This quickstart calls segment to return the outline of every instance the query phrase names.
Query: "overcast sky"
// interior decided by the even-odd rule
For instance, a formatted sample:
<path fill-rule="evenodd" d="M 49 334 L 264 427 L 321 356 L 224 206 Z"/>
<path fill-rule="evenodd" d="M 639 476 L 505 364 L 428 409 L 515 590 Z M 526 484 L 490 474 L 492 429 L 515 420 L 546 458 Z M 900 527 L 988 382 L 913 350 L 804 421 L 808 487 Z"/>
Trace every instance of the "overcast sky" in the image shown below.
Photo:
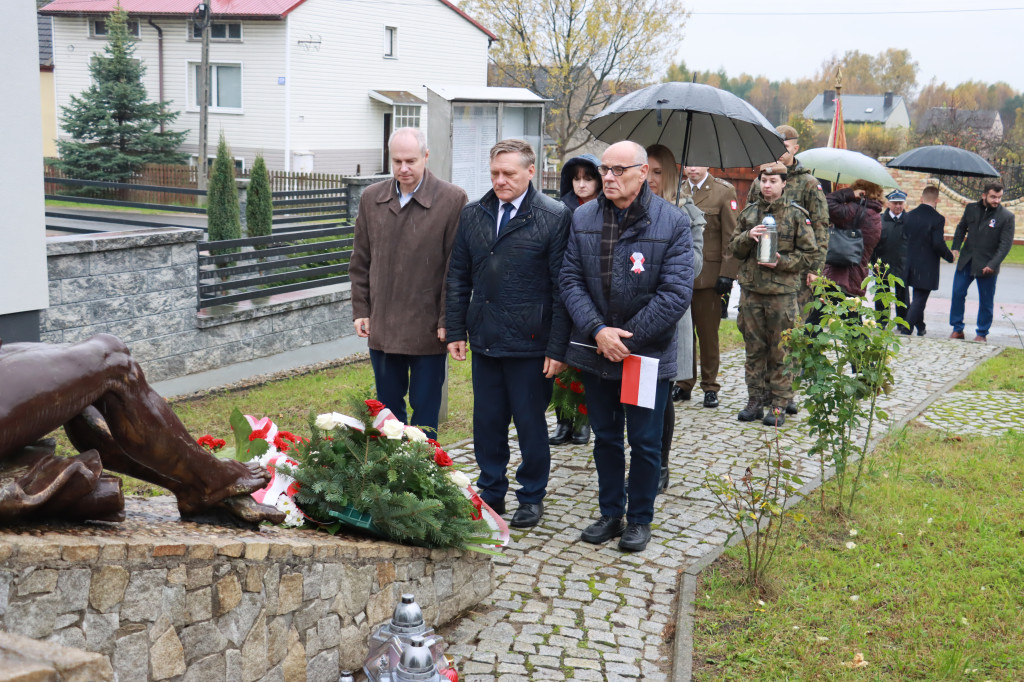
<path fill-rule="evenodd" d="M 950 85 L 973 79 L 988 82 L 1003 80 L 1019 91 L 1024 91 L 1024 0 L 860 0 L 844 3 L 798 0 L 769 2 L 748 0 L 686 0 L 686 7 L 694 12 L 686 24 L 684 40 L 677 55 L 692 70 L 716 70 L 723 66 L 731 77 L 745 72 L 780 80 L 813 76 L 825 58 L 854 49 L 873 55 L 892 47 L 909 50 L 913 59 L 919 63 L 918 88 L 928 83 L 933 77 Z"/>

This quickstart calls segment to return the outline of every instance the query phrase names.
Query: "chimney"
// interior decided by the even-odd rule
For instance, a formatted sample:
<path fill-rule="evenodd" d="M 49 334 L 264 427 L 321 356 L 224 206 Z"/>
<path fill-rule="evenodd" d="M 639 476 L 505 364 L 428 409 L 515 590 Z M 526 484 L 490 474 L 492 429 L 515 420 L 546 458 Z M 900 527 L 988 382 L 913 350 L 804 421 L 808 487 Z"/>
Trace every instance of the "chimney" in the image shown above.
<path fill-rule="evenodd" d="M 823 94 L 823 108 L 827 108 L 834 105 L 835 100 L 836 92 L 835 90 L 825 90 Z"/>
<path fill-rule="evenodd" d="M 884 93 L 884 99 L 883 106 L 884 110 L 888 110 L 892 108 L 894 93 L 890 91 Z"/>

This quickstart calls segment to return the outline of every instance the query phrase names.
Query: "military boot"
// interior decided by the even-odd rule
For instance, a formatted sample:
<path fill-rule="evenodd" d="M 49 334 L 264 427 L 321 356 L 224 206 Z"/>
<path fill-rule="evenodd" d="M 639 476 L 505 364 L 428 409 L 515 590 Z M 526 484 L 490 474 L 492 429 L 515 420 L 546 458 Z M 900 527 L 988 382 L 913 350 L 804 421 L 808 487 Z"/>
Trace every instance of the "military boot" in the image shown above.
<path fill-rule="evenodd" d="M 738 413 L 738 420 L 748 422 L 762 419 L 764 415 L 764 411 L 762 405 L 762 397 L 752 397 L 748 399 L 747 406 Z"/>

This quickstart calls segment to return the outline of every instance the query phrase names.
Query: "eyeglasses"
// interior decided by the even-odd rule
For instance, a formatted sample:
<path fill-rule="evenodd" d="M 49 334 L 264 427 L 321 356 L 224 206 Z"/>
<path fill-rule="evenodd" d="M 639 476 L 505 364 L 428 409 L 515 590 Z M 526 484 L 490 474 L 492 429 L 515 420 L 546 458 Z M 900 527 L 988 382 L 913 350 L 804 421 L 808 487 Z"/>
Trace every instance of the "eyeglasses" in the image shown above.
<path fill-rule="evenodd" d="M 641 166 L 645 164 L 635 164 L 628 166 L 612 166 L 612 167 L 601 165 L 596 167 L 600 176 L 604 177 L 610 170 L 614 176 L 622 176 L 625 170 Z"/>

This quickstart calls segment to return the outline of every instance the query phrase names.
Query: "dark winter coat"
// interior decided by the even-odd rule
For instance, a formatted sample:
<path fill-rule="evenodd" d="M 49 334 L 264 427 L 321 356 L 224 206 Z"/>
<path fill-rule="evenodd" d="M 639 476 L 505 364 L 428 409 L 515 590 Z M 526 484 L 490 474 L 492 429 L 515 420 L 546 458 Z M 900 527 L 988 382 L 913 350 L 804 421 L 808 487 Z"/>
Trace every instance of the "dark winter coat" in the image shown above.
<path fill-rule="evenodd" d="M 945 218 L 933 207 L 927 204 L 922 204 L 913 210 L 906 213 L 904 230 L 907 236 L 906 286 L 916 288 L 932 290 L 938 289 L 940 280 L 939 261 L 940 257 L 948 262 L 953 263 L 953 256 L 944 240 L 944 230 Z"/>
<path fill-rule="evenodd" d="M 906 212 L 901 213 L 899 217 L 895 217 L 887 210 L 881 213 L 881 237 L 875 248 L 874 257 L 889 267 L 889 273 L 901 279 L 905 278 L 905 271 L 907 255 L 907 237 L 905 229 Z"/>
<path fill-rule="evenodd" d="M 586 154 L 569 159 L 564 165 L 560 174 L 560 187 L 561 201 L 573 212 L 581 205 L 573 187 L 573 181 L 580 165 L 588 165 L 592 167 L 595 176 L 598 176 L 597 190 L 600 194 L 602 183 L 596 169 L 600 162 L 598 158 L 591 154 Z"/>
<path fill-rule="evenodd" d="M 860 228 L 863 240 L 863 250 L 861 263 L 850 266 L 837 266 L 826 264 L 823 270 L 823 275 L 834 282 L 848 295 L 859 296 L 864 294 L 863 282 L 867 276 L 874 252 L 881 235 L 881 225 L 880 216 L 882 205 L 880 201 L 872 199 L 859 199 L 851 188 L 845 188 L 826 195 L 830 219 L 837 228 L 844 229 Z"/>
<path fill-rule="evenodd" d="M 997 275 L 1002 261 L 1007 255 L 1012 245 L 1015 231 L 1015 215 L 1004 207 L 989 208 L 981 200 L 967 206 L 954 234 L 952 250 L 960 252 L 956 270 L 962 270 L 969 265 L 971 275 L 975 277 L 983 277 L 982 271 L 986 266 L 993 270 L 993 275 Z"/>
<path fill-rule="evenodd" d="M 611 203 L 603 195 L 579 208 L 573 216 L 573 226 L 560 279 L 563 298 L 572 320 L 572 342 L 595 346 L 595 334 L 602 325 L 621 328 L 634 334 L 621 340 L 631 353 L 659 359 L 658 379 L 672 379 L 677 373 L 675 326 L 690 305 L 694 275 L 692 247 L 688 216 L 668 202 L 654 195 L 644 183 L 636 200 L 642 210 L 636 219 L 624 225 L 613 251 L 610 294 L 606 297 L 600 263 L 604 210 Z M 597 354 L 592 348 L 570 345 L 566 360 L 572 365 L 603 378 L 621 379 L 622 363 L 614 363 Z M 635 273 L 634 254 L 642 254 L 641 271 Z"/>
<path fill-rule="evenodd" d="M 571 213 L 563 204 L 540 193 L 531 184 L 515 217 L 496 236 L 499 200 L 491 189 L 479 201 L 471 202 L 463 209 L 448 271 L 446 322 L 448 343 L 468 340 L 473 352 L 493 357 L 547 357 L 564 362 L 570 322 L 561 299 L 558 280 L 571 223 Z"/>

